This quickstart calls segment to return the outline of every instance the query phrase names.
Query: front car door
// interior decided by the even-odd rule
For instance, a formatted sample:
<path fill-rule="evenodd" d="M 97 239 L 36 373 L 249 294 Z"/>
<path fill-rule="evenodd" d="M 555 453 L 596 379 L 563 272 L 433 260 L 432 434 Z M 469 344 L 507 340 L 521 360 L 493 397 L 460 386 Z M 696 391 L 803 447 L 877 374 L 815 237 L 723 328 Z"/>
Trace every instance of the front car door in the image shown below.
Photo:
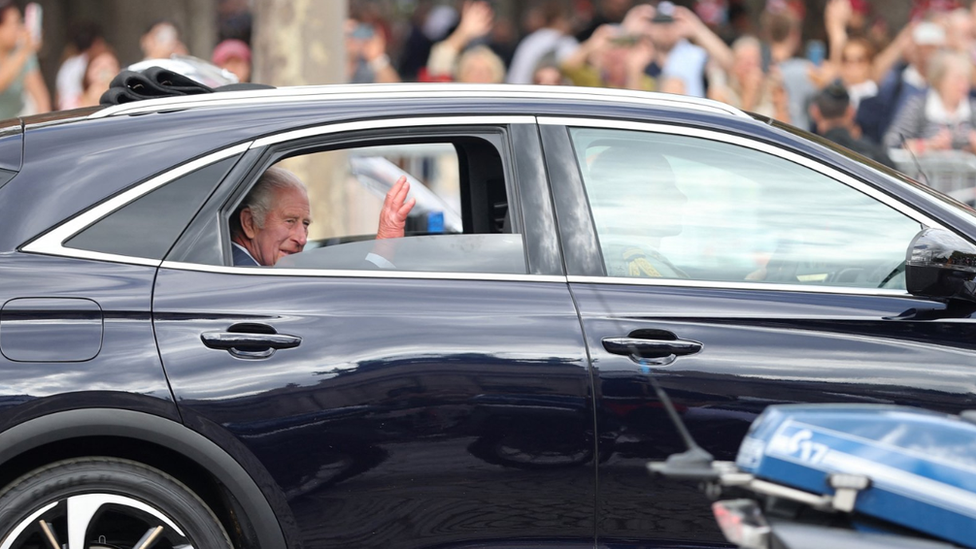
<path fill-rule="evenodd" d="M 706 546 L 721 542 L 707 501 L 692 484 L 649 478 L 644 465 L 685 448 L 647 381 L 652 374 L 668 392 L 696 440 L 719 459 L 732 459 L 749 423 L 769 404 L 811 402 L 852 402 L 914 405 L 953 413 L 973 406 L 976 401 L 976 329 L 971 312 L 948 312 L 944 304 L 906 294 L 903 261 L 912 238 L 921 228 L 939 223 L 866 184 L 823 164 L 757 140 L 717 131 L 659 124 L 565 119 L 540 119 L 573 294 L 580 312 L 596 378 L 598 440 L 598 540 L 601 546 Z"/>
<path fill-rule="evenodd" d="M 292 514 L 305 547 L 424 547 L 476 543 L 481 547 L 557 539 L 565 546 L 593 547 L 595 477 L 591 378 L 579 321 L 563 275 L 534 117 L 373 120 L 312 128 L 258 140 L 245 159 L 251 167 L 234 171 L 215 194 L 159 270 L 154 299 L 154 321 L 162 359 L 185 421 L 191 427 L 247 448 L 261 463 Z M 229 215 L 261 172 L 279 162 L 302 176 L 309 188 L 313 220 L 306 250 L 273 267 L 232 267 L 227 227 Z M 405 237 L 396 241 L 383 269 L 364 266 L 363 258 L 371 252 L 381 194 L 402 173 L 410 174 L 417 203 Z M 250 344 L 220 347 L 225 337 L 249 338 Z"/>

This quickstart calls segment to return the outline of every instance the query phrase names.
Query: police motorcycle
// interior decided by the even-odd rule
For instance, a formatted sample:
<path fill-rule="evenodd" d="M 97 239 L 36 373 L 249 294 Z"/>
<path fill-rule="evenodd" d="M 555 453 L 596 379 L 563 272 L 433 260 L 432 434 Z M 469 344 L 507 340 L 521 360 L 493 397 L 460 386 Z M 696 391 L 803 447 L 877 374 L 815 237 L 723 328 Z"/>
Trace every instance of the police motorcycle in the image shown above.
<path fill-rule="evenodd" d="M 749 549 L 923 549 L 976 548 L 976 410 L 954 416 L 905 407 L 881 405 L 803 404 L 769 406 L 752 424 L 733 463 L 718 461 L 696 444 L 653 375 L 650 382 L 689 449 L 664 461 L 648 463 L 650 472 L 670 478 L 696 480 L 713 501 L 713 514 L 727 539 L 739 547 Z M 932 264 L 943 265 L 932 284 L 946 284 L 957 295 L 972 295 L 976 255 L 949 252 L 942 236 L 930 233 L 930 239 L 917 238 L 905 264 L 908 278 L 933 274 Z"/>

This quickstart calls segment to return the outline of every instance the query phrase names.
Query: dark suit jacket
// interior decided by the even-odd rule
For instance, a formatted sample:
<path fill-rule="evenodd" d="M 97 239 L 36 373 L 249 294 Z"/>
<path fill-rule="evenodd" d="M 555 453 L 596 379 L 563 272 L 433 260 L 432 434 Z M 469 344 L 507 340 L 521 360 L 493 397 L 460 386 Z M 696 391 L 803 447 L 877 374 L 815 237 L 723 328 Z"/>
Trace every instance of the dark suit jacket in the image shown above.
<path fill-rule="evenodd" d="M 232 243 L 232 250 L 233 266 L 259 266 L 259 264 L 242 248 L 238 245 Z"/>

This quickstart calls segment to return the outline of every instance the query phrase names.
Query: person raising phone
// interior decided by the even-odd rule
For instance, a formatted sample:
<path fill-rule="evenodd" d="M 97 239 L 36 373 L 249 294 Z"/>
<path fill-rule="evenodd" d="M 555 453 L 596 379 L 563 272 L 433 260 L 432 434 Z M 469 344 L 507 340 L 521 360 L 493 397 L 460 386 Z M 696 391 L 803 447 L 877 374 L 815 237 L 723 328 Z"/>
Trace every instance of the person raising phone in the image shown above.
<path fill-rule="evenodd" d="M 33 113 L 49 112 L 50 108 L 50 96 L 39 70 L 36 54 L 40 46 L 40 38 L 31 34 L 23 22 L 20 10 L 12 0 L 0 0 L 0 119 L 14 118 L 28 110 L 24 100 L 25 91 L 32 103 L 29 110 Z"/>

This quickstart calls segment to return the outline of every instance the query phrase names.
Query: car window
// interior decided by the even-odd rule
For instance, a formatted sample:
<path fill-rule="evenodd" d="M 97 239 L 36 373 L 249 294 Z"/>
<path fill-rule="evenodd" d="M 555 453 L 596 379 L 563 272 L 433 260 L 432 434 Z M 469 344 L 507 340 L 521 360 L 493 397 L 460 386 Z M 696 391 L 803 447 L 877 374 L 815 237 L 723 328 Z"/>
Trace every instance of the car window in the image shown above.
<path fill-rule="evenodd" d="M 847 185 L 793 162 L 752 149 L 701 138 L 620 130 L 574 128 L 570 129 L 608 276 L 686 279 L 708 281 L 746 281 L 873 288 L 904 288 L 904 260 L 910 241 L 920 228 L 919 223 Z"/>
<path fill-rule="evenodd" d="M 513 218 L 502 160 L 496 143 L 478 138 L 460 138 L 456 140 L 359 146 L 322 151 L 293 156 L 276 163 L 272 168 L 284 168 L 304 184 L 307 190 L 310 218 L 306 241 L 301 252 L 283 256 L 273 264 L 278 268 L 380 270 L 524 274 L 526 270 L 524 247 L 517 220 Z M 410 185 L 409 199 L 417 201 L 407 216 L 402 238 L 376 239 L 382 208 L 387 195 L 400 177 L 405 177 Z M 235 242 L 235 225 L 247 198 L 237 202 L 229 218 L 231 240 Z M 266 266 L 267 261 L 260 257 L 257 262 Z"/>
<path fill-rule="evenodd" d="M 162 259 L 210 194 L 235 163 L 239 156 L 234 156 L 206 166 L 176 179 L 150 192 L 103 218 L 65 242 L 64 247 L 150 259 Z"/>

